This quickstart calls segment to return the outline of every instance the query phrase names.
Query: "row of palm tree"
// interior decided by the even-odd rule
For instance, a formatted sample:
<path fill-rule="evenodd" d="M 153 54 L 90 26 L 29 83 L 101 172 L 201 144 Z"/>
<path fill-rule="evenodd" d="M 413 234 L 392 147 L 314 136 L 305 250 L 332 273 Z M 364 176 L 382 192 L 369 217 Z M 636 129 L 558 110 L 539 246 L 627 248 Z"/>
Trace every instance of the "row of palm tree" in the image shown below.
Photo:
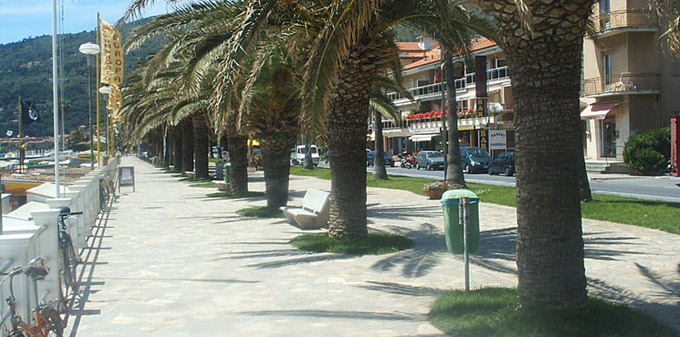
<path fill-rule="evenodd" d="M 263 146 L 268 205 L 275 206 L 287 202 L 287 152 L 299 130 L 308 136 L 323 135 L 331 151 L 331 214 L 328 234 L 337 238 L 366 236 L 367 230 L 365 167 L 365 138 L 374 80 L 391 69 L 397 75 L 399 66 L 392 28 L 397 22 L 418 28 L 441 41 L 449 89 L 453 87 L 453 67 L 449 57 L 466 49 L 472 29 L 495 40 L 505 51 L 513 85 L 518 152 L 517 192 L 519 297 L 522 305 L 552 308 L 582 308 L 587 307 L 578 186 L 578 165 L 582 160 L 579 143 L 579 91 L 582 41 L 593 0 L 483 0 L 478 2 L 484 12 L 494 16 L 496 27 L 483 12 L 467 10 L 462 0 L 401 1 L 385 0 L 256 0 L 229 1 L 207 0 L 165 15 L 133 34 L 130 48 L 156 34 L 168 35 L 169 43 L 148 62 L 126 94 L 126 121 L 130 122 L 130 134 L 138 138 L 158 128 L 166 130 L 199 113 L 217 134 L 225 133 L 231 157 L 235 191 L 247 190 L 244 153 L 246 135 L 255 135 Z M 450 146 L 447 181 L 453 185 L 464 186 L 457 144 L 456 127 L 449 130 Z M 456 125 L 454 89 L 449 91 L 449 125 Z M 124 19 L 133 15 L 152 0 L 134 0 Z M 188 141 L 182 131 L 182 142 Z"/>

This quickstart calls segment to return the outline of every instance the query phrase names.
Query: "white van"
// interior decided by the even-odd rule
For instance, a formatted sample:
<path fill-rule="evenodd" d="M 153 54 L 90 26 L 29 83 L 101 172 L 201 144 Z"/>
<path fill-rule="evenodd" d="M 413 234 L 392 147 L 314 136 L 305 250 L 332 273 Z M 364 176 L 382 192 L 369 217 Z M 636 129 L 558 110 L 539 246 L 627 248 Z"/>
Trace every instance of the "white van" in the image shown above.
<path fill-rule="evenodd" d="M 290 161 L 291 165 L 301 165 L 304 163 L 304 159 L 306 154 L 306 149 L 305 145 L 300 145 L 291 150 Z M 319 162 L 319 156 L 318 149 L 316 145 L 310 145 L 311 149 L 311 154 L 313 165 L 317 166 Z"/>

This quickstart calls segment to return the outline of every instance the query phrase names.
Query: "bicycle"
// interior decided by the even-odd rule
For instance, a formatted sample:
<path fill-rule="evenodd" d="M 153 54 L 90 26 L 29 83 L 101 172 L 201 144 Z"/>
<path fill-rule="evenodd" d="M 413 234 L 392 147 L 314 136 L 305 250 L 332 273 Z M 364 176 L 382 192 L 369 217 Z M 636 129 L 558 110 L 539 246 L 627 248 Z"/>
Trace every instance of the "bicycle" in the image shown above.
<path fill-rule="evenodd" d="M 68 307 L 69 291 L 73 294 L 77 292 L 76 269 L 77 265 L 82 262 L 79 256 L 75 251 L 71 236 L 69 233 L 65 220 L 72 215 L 77 215 L 84 214 L 81 212 L 71 212 L 70 207 L 60 207 L 59 209 L 58 244 L 59 252 L 62 263 L 59 280 L 60 280 L 61 295 L 64 306 L 66 309 Z"/>
<path fill-rule="evenodd" d="M 45 258 L 41 257 L 36 257 L 25 266 L 19 267 L 15 267 L 10 273 L 0 273 L 5 276 L 0 282 L 0 286 L 9 280 L 9 297 L 5 300 L 10 310 L 1 316 L 0 326 L 5 327 L 5 322 L 9 320 L 10 325 L 10 329 L 6 329 L 8 337 L 63 337 L 64 324 L 59 313 L 57 300 L 46 303 L 38 304 L 37 281 L 43 280 L 48 273 L 48 268 L 44 266 Z M 13 283 L 14 277 L 21 274 L 25 274 L 31 279 L 35 298 L 35 304 L 32 313 L 33 324 L 29 325 L 16 313 L 16 300 L 14 296 Z"/>

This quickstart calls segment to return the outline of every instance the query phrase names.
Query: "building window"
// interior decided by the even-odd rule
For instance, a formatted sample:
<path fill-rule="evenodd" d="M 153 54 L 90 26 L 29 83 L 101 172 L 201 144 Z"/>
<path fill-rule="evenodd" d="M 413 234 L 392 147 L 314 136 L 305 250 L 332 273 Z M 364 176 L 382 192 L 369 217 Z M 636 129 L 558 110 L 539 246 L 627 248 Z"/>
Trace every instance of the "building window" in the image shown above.
<path fill-rule="evenodd" d="M 607 86 L 611 84 L 612 82 L 612 61 L 610 52 L 609 53 L 603 54 L 602 65 L 603 63 L 603 72 L 604 84 Z"/>
<path fill-rule="evenodd" d="M 599 8 L 600 20 L 600 29 L 606 29 L 610 28 L 611 24 L 610 23 L 610 0 L 600 0 Z"/>

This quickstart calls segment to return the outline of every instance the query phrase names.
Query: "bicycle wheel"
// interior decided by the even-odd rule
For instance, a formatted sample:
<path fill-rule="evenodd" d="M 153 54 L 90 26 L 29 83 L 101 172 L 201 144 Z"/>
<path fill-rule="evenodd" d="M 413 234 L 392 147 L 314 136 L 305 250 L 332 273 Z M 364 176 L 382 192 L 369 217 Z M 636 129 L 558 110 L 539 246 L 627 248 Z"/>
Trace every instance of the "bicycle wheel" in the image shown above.
<path fill-rule="evenodd" d="M 62 264 L 60 273 L 60 277 L 62 281 L 64 288 L 64 296 L 68 296 L 69 290 L 73 291 L 75 286 L 75 272 L 74 267 L 69 256 L 68 247 L 63 247 L 58 251 L 60 252 Z"/>
<path fill-rule="evenodd" d="M 54 309 L 47 309 L 43 314 L 47 322 L 46 323 L 44 334 L 49 337 L 63 337 L 64 324 L 58 311 Z"/>

